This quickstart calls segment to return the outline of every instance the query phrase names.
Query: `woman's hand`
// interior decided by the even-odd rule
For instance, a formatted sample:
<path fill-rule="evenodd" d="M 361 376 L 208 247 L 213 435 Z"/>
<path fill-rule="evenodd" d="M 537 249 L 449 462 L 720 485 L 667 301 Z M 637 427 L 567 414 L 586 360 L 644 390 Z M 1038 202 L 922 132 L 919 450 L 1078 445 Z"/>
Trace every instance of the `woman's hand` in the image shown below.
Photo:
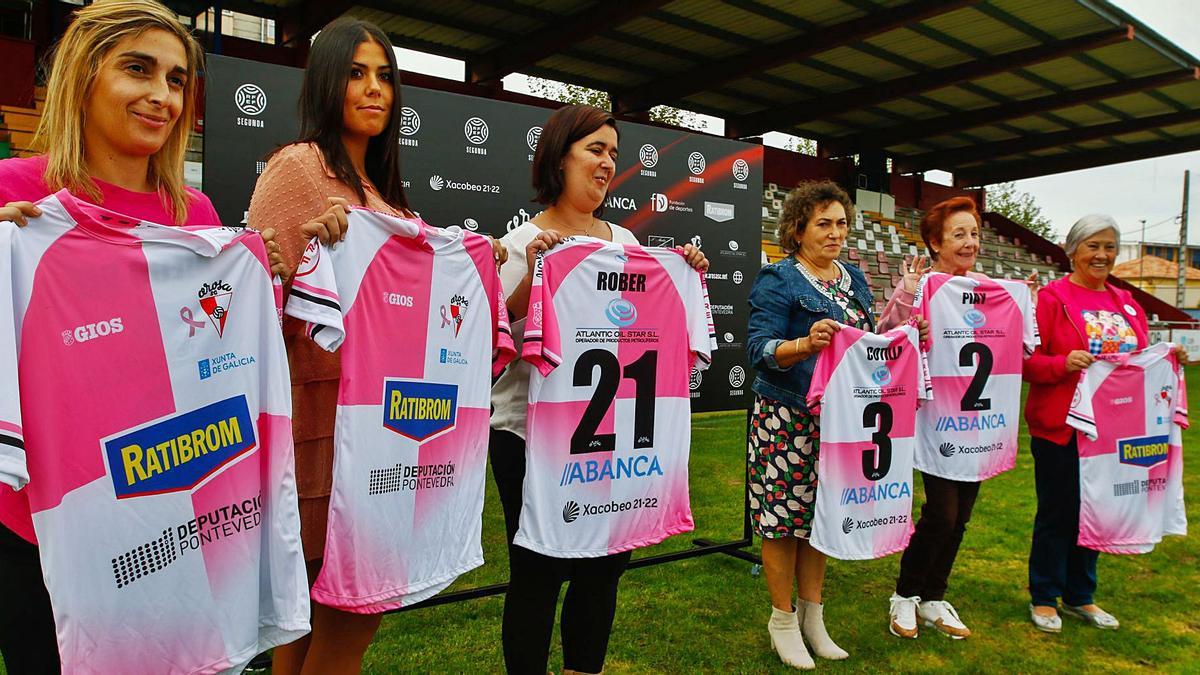
<path fill-rule="evenodd" d="M 919 331 L 919 340 L 922 344 L 929 339 L 930 325 L 927 319 L 923 316 L 918 316 L 917 318 L 916 324 Z"/>
<path fill-rule="evenodd" d="M 1189 362 L 1189 357 L 1186 349 L 1184 345 L 1178 344 L 1175 348 L 1174 352 L 1178 361 L 1179 361 L 1180 365 L 1187 365 Z"/>
<path fill-rule="evenodd" d="M 689 243 L 682 247 L 682 251 L 686 260 L 690 266 L 702 273 L 706 272 L 709 268 L 709 263 L 705 255 L 700 249 Z"/>
<path fill-rule="evenodd" d="M 350 211 L 350 203 L 343 197 L 328 197 L 326 201 L 328 208 L 317 217 L 303 224 L 299 230 L 306 240 L 316 236 L 324 245 L 331 246 L 344 238 L 348 225 L 347 215 Z"/>
<path fill-rule="evenodd" d="M 497 239 L 488 235 L 489 241 L 492 247 L 493 257 L 497 268 L 500 268 L 508 259 L 508 252 L 505 246 Z"/>
<path fill-rule="evenodd" d="M 1029 276 L 1025 278 L 1024 282 L 1028 287 L 1030 291 L 1032 304 L 1036 307 L 1038 293 L 1040 286 L 1038 277 L 1039 275 L 1037 270 L 1033 270 Z"/>
<path fill-rule="evenodd" d="M 272 228 L 267 228 L 259 232 L 260 235 L 266 247 L 270 269 L 273 274 L 279 276 L 282 282 L 286 282 L 290 276 L 290 271 L 283 260 L 279 244 L 275 240 L 275 230 Z"/>
<path fill-rule="evenodd" d="M 1068 373 L 1078 372 L 1083 370 L 1095 361 L 1095 357 L 1089 352 L 1085 350 L 1073 350 L 1066 356 L 1066 369 Z"/>
<path fill-rule="evenodd" d="M 0 221 L 10 221 L 21 227 L 27 226 L 27 218 L 40 216 L 42 212 L 34 203 L 26 201 L 9 202 L 0 208 Z"/>
<path fill-rule="evenodd" d="M 929 259 L 924 256 L 917 255 L 911 259 L 906 255 L 904 259 L 902 283 L 904 290 L 910 294 L 915 294 L 918 284 L 922 276 L 930 271 Z M 922 336 L 922 340 L 926 339 Z"/>
<path fill-rule="evenodd" d="M 554 246 L 561 242 L 564 238 L 557 230 L 546 229 L 538 233 L 527 245 L 525 250 L 527 265 L 527 278 L 532 279 L 535 262 L 538 253 L 550 250 Z"/>
<path fill-rule="evenodd" d="M 807 342 L 808 347 L 807 351 L 810 355 L 818 353 L 825 348 L 829 346 L 835 333 L 841 330 L 841 325 L 831 319 L 822 319 L 813 324 L 807 337 L 803 338 L 801 342 Z"/>

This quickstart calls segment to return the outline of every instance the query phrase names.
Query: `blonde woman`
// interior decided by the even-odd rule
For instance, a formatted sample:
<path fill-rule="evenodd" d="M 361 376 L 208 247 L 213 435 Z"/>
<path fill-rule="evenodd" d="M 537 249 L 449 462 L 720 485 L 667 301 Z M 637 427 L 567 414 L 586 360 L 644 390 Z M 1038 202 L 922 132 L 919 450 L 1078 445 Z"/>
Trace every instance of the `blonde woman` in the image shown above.
<path fill-rule="evenodd" d="M 0 160 L 0 219 L 37 227 L 35 202 L 65 187 L 80 198 L 132 217 L 163 224 L 188 225 L 220 225 L 218 216 L 206 196 L 183 185 L 183 160 L 195 114 L 197 79 L 203 51 L 172 12 L 153 0 L 98 2 L 79 10 L 53 52 L 46 104 L 37 134 L 46 153 L 38 157 Z M 59 672 L 59 659 L 49 598 L 43 582 L 28 502 L 23 494 L 0 485 L 0 615 L 0 648 L 8 673 Z"/>

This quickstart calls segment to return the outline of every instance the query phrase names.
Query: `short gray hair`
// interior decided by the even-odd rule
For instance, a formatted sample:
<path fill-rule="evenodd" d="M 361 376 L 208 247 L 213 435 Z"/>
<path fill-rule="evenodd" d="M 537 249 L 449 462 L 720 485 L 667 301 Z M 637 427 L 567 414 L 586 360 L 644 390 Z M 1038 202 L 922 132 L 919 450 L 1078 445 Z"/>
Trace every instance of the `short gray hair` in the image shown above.
<path fill-rule="evenodd" d="M 1109 229 L 1113 230 L 1118 248 L 1120 244 L 1120 230 L 1115 220 L 1107 214 L 1088 214 L 1076 221 L 1066 236 L 1064 247 L 1066 254 L 1071 257 L 1080 243 L 1099 233 Z"/>

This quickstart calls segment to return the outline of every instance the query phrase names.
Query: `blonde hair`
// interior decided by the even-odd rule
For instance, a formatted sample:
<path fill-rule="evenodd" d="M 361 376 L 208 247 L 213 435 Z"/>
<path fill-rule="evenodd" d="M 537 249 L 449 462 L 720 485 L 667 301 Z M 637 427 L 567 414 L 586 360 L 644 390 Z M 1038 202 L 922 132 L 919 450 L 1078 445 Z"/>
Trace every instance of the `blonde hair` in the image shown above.
<path fill-rule="evenodd" d="M 44 180 L 51 191 L 66 188 L 82 194 L 99 203 L 103 196 L 87 170 L 84 148 L 85 101 L 98 74 L 101 63 L 117 43 L 128 37 L 135 37 L 151 29 L 165 30 L 180 40 L 187 55 L 187 81 L 184 87 L 182 112 L 164 145 L 149 158 L 148 178 L 177 224 L 185 223 L 191 197 L 186 190 L 183 173 L 185 155 L 196 114 L 197 71 L 201 68 L 203 53 L 199 45 L 172 11 L 154 0 L 110 0 L 95 3 L 80 9 L 53 50 L 45 107 L 36 132 L 35 144 L 40 142 L 48 157 Z"/>

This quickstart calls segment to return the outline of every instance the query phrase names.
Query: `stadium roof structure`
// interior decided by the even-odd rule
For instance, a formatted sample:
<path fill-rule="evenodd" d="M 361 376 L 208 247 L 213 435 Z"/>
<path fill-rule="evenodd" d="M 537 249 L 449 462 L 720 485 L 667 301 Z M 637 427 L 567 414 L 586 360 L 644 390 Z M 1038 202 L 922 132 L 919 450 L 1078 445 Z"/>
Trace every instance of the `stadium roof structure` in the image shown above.
<path fill-rule="evenodd" d="M 903 174 L 938 169 L 954 172 L 956 185 L 974 186 L 1200 149 L 1200 61 L 1105 0 L 492 0 L 223 0 L 220 7 L 276 19 L 285 43 L 300 44 L 331 19 L 346 13 L 373 21 L 389 33 L 396 45 L 465 60 L 468 82 L 495 89 L 503 76 L 518 71 L 610 92 L 615 112 L 635 119 L 654 105 L 666 104 L 725 118 L 727 137 L 744 138 L 775 130 L 815 139 L 824 157 L 883 152 Z M 175 0 L 176 11 L 202 10 L 210 0 Z"/>

